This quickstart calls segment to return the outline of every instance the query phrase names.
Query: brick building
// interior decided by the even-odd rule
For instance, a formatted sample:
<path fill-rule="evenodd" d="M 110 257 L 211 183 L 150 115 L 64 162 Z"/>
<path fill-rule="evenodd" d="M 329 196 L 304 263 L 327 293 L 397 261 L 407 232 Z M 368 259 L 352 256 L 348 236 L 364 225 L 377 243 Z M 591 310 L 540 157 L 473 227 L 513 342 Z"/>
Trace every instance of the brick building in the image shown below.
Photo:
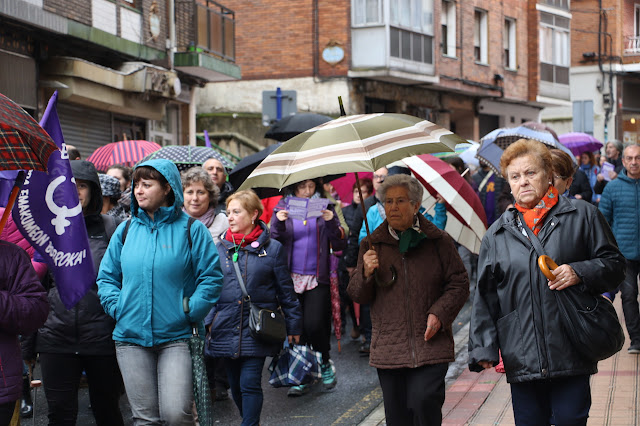
<path fill-rule="evenodd" d="M 400 112 L 426 118 L 449 128 L 463 137 L 475 140 L 497 127 L 514 126 L 529 120 L 538 120 L 541 108 L 552 105 L 569 105 L 568 64 L 556 64 L 552 52 L 545 51 L 547 64 L 540 61 L 540 35 L 541 17 L 554 24 L 556 14 L 559 24 L 568 14 L 567 0 L 526 1 L 516 0 L 471 0 L 467 1 L 321 0 L 256 2 L 245 0 L 228 0 L 225 4 L 236 12 L 236 60 L 243 70 L 242 81 L 208 84 L 198 95 L 198 127 L 212 131 L 236 131 L 264 145 L 270 142 L 262 139 L 266 126 L 275 119 L 274 115 L 263 116 L 263 91 L 295 91 L 297 112 L 315 112 L 335 116 L 339 115 L 338 96 L 342 97 L 348 114 L 375 112 Z M 568 24 L 565 39 L 561 39 L 568 55 Z M 552 47 L 556 40 L 552 38 L 546 41 Z"/>
<path fill-rule="evenodd" d="M 53 91 L 59 90 L 58 110 L 66 142 L 77 146 L 85 158 L 97 147 L 123 138 L 153 140 L 163 144 L 195 143 L 195 117 L 194 88 L 212 81 L 226 81 L 240 78 L 240 68 L 234 63 L 233 12 L 213 1 L 199 0 L 0 0 L 0 92 L 10 97 L 36 117 L 40 117 Z M 173 18 L 187 14 L 189 19 Z"/>
<path fill-rule="evenodd" d="M 571 8 L 571 103 L 563 108 L 557 108 L 543 111 L 542 118 L 561 132 L 579 131 L 591 134 L 602 141 L 616 139 L 629 143 L 637 143 L 640 139 L 640 19 L 640 2 L 629 0 L 604 0 L 598 1 L 572 0 Z"/>

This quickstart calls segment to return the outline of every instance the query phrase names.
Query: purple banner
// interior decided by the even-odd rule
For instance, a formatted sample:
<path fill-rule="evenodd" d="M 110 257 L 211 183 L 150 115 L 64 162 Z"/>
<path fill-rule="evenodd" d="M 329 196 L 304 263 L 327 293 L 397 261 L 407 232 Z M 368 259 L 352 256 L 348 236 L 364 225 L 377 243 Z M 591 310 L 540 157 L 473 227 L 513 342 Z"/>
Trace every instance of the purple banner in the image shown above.
<path fill-rule="evenodd" d="M 209 138 L 209 135 L 207 130 L 204 130 L 204 136 L 205 146 L 209 148 L 212 148 L 211 142 Z"/>
<path fill-rule="evenodd" d="M 57 91 L 51 98 L 40 124 L 57 144 L 60 150 L 53 153 L 48 160 L 48 173 L 33 171 L 27 172 L 24 184 L 19 194 L 12 212 L 14 220 L 23 235 L 43 258 L 52 272 L 62 301 L 67 309 L 71 309 L 86 293 L 95 281 L 96 275 L 89 244 L 87 232 L 74 178 L 73 177 L 56 109 Z"/>

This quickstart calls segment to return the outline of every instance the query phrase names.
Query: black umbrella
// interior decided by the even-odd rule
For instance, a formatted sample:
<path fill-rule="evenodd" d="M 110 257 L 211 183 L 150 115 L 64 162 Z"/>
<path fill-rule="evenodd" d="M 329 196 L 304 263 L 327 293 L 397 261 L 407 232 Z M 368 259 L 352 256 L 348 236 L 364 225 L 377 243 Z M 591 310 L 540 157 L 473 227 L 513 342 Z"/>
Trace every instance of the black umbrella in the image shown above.
<path fill-rule="evenodd" d="M 243 158 L 232 170 L 229 174 L 229 180 L 234 188 L 238 188 L 246 179 L 255 168 L 270 154 L 282 144 L 280 143 L 275 143 L 260 151 Z"/>
<path fill-rule="evenodd" d="M 279 141 L 286 141 L 303 132 L 333 119 L 331 117 L 324 115 L 312 113 L 301 113 L 299 114 L 291 115 L 284 118 L 273 124 L 265 134 L 265 138 L 269 138 Z"/>

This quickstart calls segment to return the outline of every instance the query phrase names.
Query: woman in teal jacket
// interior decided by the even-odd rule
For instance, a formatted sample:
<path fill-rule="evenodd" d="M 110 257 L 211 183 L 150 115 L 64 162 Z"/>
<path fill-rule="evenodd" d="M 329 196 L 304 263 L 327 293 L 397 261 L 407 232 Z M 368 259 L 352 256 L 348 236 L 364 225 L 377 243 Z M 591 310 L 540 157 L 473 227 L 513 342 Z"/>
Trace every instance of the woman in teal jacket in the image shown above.
<path fill-rule="evenodd" d="M 218 299 L 222 284 L 222 277 L 216 248 L 206 227 L 199 221 L 192 222 L 182 210 L 183 198 L 180 175 L 175 165 L 168 160 L 151 160 L 138 165 L 133 173 L 132 219 L 120 225 L 113 236 L 102 262 L 97 280 L 101 302 L 106 312 L 117 321 L 112 337 L 116 343 L 117 357 L 136 424 L 154 424 L 183 425 L 192 424 L 192 384 L 191 359 L 187 342 L 191 334 L 190 322 L 200 323 Z M 189 297 L 189 314 L 183 312 L 183 297 Z"/>

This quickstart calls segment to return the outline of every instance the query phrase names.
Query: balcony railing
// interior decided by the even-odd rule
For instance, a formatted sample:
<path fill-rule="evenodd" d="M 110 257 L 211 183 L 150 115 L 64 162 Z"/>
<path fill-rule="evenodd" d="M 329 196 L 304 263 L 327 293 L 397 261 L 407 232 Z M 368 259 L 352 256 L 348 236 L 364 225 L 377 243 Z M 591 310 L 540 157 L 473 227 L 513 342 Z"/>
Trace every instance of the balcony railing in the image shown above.
<path fill-rule="evenodd" d="M 631 55 L 640 54 L 640 36 L 628 36 L 626 38 L 624 54 Z"/>
<path fill-rule="evenodd" d="M 235 62 L 235 12 L 212 0 L 175 0 L 178 51 L 198 51 L 213 54 L 228 60 Z"/>

